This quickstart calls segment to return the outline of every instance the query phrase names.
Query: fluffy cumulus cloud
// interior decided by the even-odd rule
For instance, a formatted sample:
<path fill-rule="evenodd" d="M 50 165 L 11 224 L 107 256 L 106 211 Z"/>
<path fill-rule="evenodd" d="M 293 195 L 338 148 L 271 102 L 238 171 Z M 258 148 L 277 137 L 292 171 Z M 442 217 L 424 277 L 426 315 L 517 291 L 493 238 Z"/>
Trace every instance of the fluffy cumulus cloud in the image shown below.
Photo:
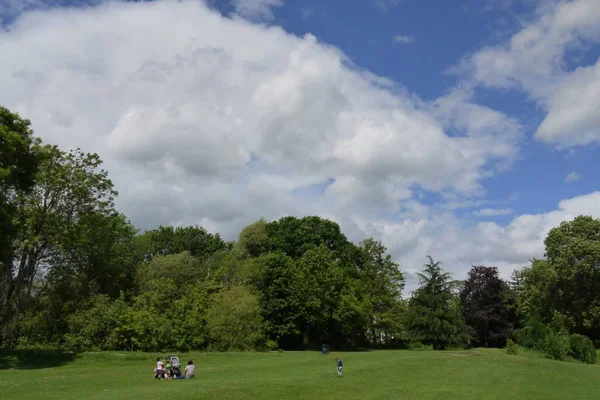
<path fill-rule="evenodd" d="M 508 280 L 513 269 L 525 267 L 532 258 L 544 256 L 544 247 L 543 242 L 550 229 L 559 225 L 563 221 L 571 220 L 579 215 L 589 215 L 600 219 L 600 191 L 589 194 L 563 200 L 558 205 L 557 209 L 546 213 L 516 216 L 508 225 L 502 226 L 492 222 L 481 222 L 473 225 L 459 219 L 453 214 L 437 209 L 420 206 L 416 209 L 411 210 L 412 217 L 397 222 L 389 221 L 356 221 L 362 230 L 374 236 L 384 237 L 390 249 L 397 257 L 409 275 L 411 284 L 407 289 L 413 289 L 416 282 L 412 276 L 426 261 L 423 255 L 430 254 L 436 259 L 442 260 L 446 268 L 454 272 L 457 277 L 465 276 L 472 264 L 492 265 L 498 267 L 503 277 Z"/>
<path fill-rule="evenodd" d="M 394 83 L 357 68 L 337 49 L 317 41 L 313 36 L 297 37 L 277 27 L 254 24 L 239 18 L 225 18 L 199 1 L 165 1 L 146 3 L 124 3 L 110 1 L 94 8 L 49 10 L 26 13 L 0 35 L 0 46 L 12 61 L 0 64 L 0 91 L 4 105 L 31 119 L 39 137 L 68 149 L 77 147 L 100 153 L 120 193 L 118 206 L 139 228 L 150 228 L 160 224 L 200 224 L 233 240 L 242 227 L 261 217 L 272 219 L 287 215 L 317 214 L 338 221 L 353 241 L 371 235 L 383 240 L 404 269 L 419 267 L 428 253 L 444 260 L 450 269 L 460 273 L 473 262 L 505 263 L 511 267 L 538 253 L 545 230 L 577 209 L 594 212 L 594 203 L 584 198 L 562 204 L 555 214 L 518 217 L 506 228 L 491 223 L 471 224 L 456 217 L 451 210 L 420 205 L 417 194 L 429 190 L 476 203 L 483 191 L 482 180 L 507 167 L 518 153 L 522 127 L 504 114 L 470 102 L 469 93 L 457 89 L 432 103 L 423 102 Z M 248 3 L 270 7 L 279 2 L 264 1 Z"/>
<path fill-rule="evenodd" d="M 466 72 L 474 84 L 491 89 L 516 89 L 525 91 L 546 112 L 546 116 L 536 132 L 536 138 L 544 142 L 563 148 L 600 142 L 600 119 L 596 111 L 600 106 L 600 61 L 574 70 L 568 66 L 571 57 L 587 47 L 600 44 L 600 8 L 597 0 L 575 0 L 571 1 L 543 1 L 535 20 L 525 24 L 522 30 L 513 35 L 509 41 L 500 45 L 482 49 L 466 59 L 456 70 Z"/>

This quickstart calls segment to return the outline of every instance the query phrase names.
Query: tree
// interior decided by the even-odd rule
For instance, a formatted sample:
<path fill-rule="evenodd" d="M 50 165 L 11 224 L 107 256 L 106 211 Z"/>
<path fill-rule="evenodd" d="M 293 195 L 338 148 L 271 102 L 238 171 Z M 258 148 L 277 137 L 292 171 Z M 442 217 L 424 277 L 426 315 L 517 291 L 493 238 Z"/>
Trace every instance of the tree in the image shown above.
<path fill-rule="evenodd" d="M 530 267 L 524 268 L 521 273 L 522 279 L 521 291 L 519 295 L 519 310 L 522 318 L 526 321 L 532 318 L 548 323 L 552 320 L 554 310 L 552 297 L 556 294 L 556 271 L 548 261 L 544 259 L 533 259 Z"/>
<path fill-rule="evenodd" d="M 407 320 L 409 334 L 413 340 L 417 340 L 432 344 L 434 350 L 443 350 L 449 345 L 468 341 L 464 323 L 460 311 L 455 304 L 453 291 L 457 284 L 451 277 L 449 273 L 444 273 L 440 266 L 441 262 L 434 262 L 433 258 L 428 255 L 429 263 L 425 264 L 422 273 L 417 273 L 421 285 L 416 291 L 409 302 Z"/>
<path fill-rule="evenodd" d="M 204 278 L 201 261 L 189 253 L 185 251 L 181 253 L 163 256 L 156 256 L 147 264 L 140 266 L 137 272 L 137 282 L 141 291 L 147 291 L 149 282 L 159 279 L 171 279 L 181 291 L 185 290 L 186 286 L 194 284 Z"/>
<path fill-rule="evenodd" d="M 285 217 L 267 224 L 267 231 L 269 239 L 268 250 L 269 252 L 281 251 L 288 256 L 298 260 L 307 250 L 323 245 L 338 258 L 342 258 L 347 250 L 352 245 L 341 231 L 339 225 L 332 221 L 315 216 L 310 216 L 299 219 L 294 217 Z"/>
<path fill-rule="evenodd" d="M 510 280 L 508 284 L 511 290 L 518 296 L 521 292 L 523 284 L 523 271 L 518 269 L 515 269 L 511 274 Z"/>
<path fill-rule="evenodd" d="M 216 295 L 213 303 L 207 312 L 207 325 L 213 347 L 218 350 L 241 350 L 245 351 L 254 349 L 264 341 L 263 328 L 263 322 L 260 315 L 259 302 L 257 298 L 247 287 L 237 286 Z"/>
<path fill-rule="evenodd" d="M 28 191 L 33 186 L 39 163 L 39 140 L 34 138 L 33 132 L 30 128 L 30 121 L 25 119 L 5 108 L 0 106 L 0 316 L 0 324 L 2 328 L 0 335 L 0 342 L 10 327 L 9 323 L 12 317 L 12 310 L 9 304 L 13 292 L 14 270 L 13 266 L 14 250 L 13 243 L 20 228 L 15 217 L 16 211 L 15 197 L 19 193 Z"/>
<path fill-rule="evenodd" d="M 367 328 L 374 343 L 381 342 L 384 336 L 389 336 L 398 330 L 402 316 L 399 311 L 402 300 L 401 296 L 405 283 L 404 276 L 399 269 L 399 265 L 393 261 L 390 255 L 386 253 L 386 247 L 379 241 L 370 238 L 362 241 L 359 245 L 362 257 L 359 263 L 358 281 L 361 285 L 361 290 L 370 307 L 370 320 Z"/>
<path fill-rule="evenodd" d="M 460 292 L 460 297 L 463 315 L 466 324 L 472 327 L 475 331 L 474 341 L 476 345 L 487 347 L 504 347 L 508 336 L 512 330 L 515 318 L 507 303 L 510 299 L 508 286 L 499 276 L 497 267 L 473 266 Z"/>
<path fill-rule="evenodd" d="M 196 226 L 179 227 L 175 228 L 171 226 L 160 226 L 156 229 L 148 231 L 137 237 L 135 242 L 137 262 L 148 262 L 155 256 L 162 256 L 178 254 L 186 251 L 193 256 L 203 260 L 218 251 L 228 247 L 218 234 L 212 234 L 202 227 Z"/>
<path fill-rule="evenodd" d="M 545 241 L 546 253 L 546 259 L 555 272 L 555 278 L 551 304 L 554 310 L 573 320 L 575 333 L 580 333 L 595 339 L 600 338 L 600 219 L 594 219 L 588 216 L 578 216 L 572 221 L 564 222 L 558 227 L 551 229 Z"/>
<path fill-rule="evenodd" d="M 89 223 L 94 220 L 99 221 L 116 215 L 113 201 L 116 193 L 106 171 L 98 169 L 102 162 L 97 154 L 86 154 L 78 150 L 66 153 L 53 146 L 46 145 L 40 148 L 40 164 L 32 190 L 25 192 L 16 192 L 14 197 L 15 211 L 15 218 L 20 228 L 15 240 L 15 251 L 12 260 L 13 270 L 18 271 L 7 283 L 9 289 L 2 324 L 5 334 L 13 329 L 13 323 L 25 306 L 33 288 L 34 278 L 40 273 L 49 274 L 57 264 L 65 265 L 64 261 L 68 259 L 67 253 L 72 250 L 71 255 L 76 253 L 72 240 L 77 240 L 83 228 L 93 233 L 95 227 L 90 227 Z"/>
<path fill-rule="evenodd" d="M 521 313 L 525 319 L 538 318 L 542 323 L 549 324 L 556 329 L 568 330 L 575 333 L 585 335 L 594 340 L 600 339 L 600 220 L 587 216 L 578 216 L 574 220 L 563 222 L 557 227 L 550 230 L 545 241 L 545 259 L 535 259 L 530 267 L 524 269 L 522 273 L 523 282 L 519 300 Z"/>
<path fill-rule="evenodd" d="M 302 301 L 304 313 L 300 315 L 300 326 L 303 333 L 304 346 L 318 346 L 322 343 L 336 344 L 339 340 L 339 326 L 334 316 L 339 303 L 340 294 L 345 284 L 344 273 L 339 261 L 335 259 L 333 255 L 325 246 L 321 246 L 308 250 L 296 262 L 299 275 L 295 287 Z"/>
<path fill-rule="evenodd" d="M 268 231 L 267 222 L 263 219 L 260 220 L 244 228 L 239 235 L 239 237 L 235 247 L 236 252 L 239 257 L 258 257 L 266 251 L 268 244 Z"/>
<path fill-rule="evenodd" d="M 261 294 L 260 299 L 261 313 L 265 321 L 265 326 L 271 340 L 275 341 L 283 348 L 298 348 L 302 347 L 301 328 L 301 321 L 306 312 L 306 300 L 302 291 L 301 272 L 295 261 L 281 252 L 266 254 L 254 260 L 252 266 L 258 277 L 256 287 Z"/>

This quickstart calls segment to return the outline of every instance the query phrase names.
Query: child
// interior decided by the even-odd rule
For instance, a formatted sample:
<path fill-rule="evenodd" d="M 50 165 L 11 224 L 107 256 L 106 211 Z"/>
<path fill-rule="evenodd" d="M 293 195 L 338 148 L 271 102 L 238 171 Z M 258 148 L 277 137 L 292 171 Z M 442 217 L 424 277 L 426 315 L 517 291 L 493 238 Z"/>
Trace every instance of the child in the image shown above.
<path fill-rule="evenodd" d="M 155 374 L 154 377 L 155 379 L 159 379 L 163 378 L 164 380 L 164 373 L 165 373 L 162 360 L 160 357 L 158 357 L 156 366 L 154 370 Z"/>
<path fill-rule="evenodd" d="M 341 376 L 342 374 L 342 362 L 340 358 L 336 358 L 335 360 L 337 364 L 337 370 L 338 376 Z"/>
<path fill-rule="evenodd" d="M 167 364 L 166 369 L 167 367 L 166 373 L 167 371 L 167 375 L 169 378 L 173 378 L 173 373 L 172 366 L 170 362 L 170 360 Z"/>

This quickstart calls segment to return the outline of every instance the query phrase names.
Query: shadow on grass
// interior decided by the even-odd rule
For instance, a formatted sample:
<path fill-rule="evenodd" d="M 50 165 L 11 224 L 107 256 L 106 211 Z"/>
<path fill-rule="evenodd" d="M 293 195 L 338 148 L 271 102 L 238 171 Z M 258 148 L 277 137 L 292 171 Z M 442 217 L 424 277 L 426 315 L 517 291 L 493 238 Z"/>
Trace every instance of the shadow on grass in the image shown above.
<path fill-rule="evenodd" d="M 66 364 L 75 360 L 76 356 L 76 353 L 57 350 L 22 350 L 0 349 L 0 370 L 17 369 L 40 369 L 58 367 Z"/>

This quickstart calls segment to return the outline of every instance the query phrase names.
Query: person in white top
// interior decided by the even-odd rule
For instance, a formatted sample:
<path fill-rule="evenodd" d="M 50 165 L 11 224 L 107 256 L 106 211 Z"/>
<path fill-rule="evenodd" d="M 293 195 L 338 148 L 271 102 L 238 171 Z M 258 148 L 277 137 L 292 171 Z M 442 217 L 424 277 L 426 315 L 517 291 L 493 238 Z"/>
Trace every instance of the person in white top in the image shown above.
<path fill-rule="evenodd" d="M 154 378 L 157 379 L 165 378 L 164 377 L 165 371 L 164 367 L 164 363 L 163 363 L 161 358 L 159 357 L 158 356 L 156 366 L 154 370 L 155 374 Z"/>

